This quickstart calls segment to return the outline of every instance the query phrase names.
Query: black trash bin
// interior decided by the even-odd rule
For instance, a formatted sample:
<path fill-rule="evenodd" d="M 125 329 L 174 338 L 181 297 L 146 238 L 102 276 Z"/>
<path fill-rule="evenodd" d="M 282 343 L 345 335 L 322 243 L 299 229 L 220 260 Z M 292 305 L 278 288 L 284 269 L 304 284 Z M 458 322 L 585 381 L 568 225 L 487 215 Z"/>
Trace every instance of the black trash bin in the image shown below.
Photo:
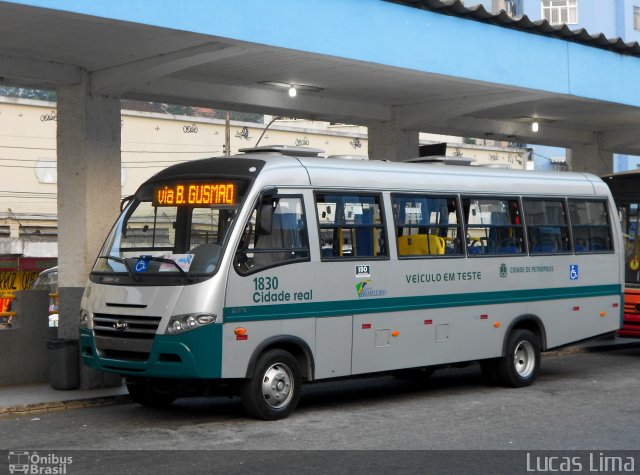
<path fill-rule="evenodd" d="M 79 346 L 77 340 L 59 339 L 47 340 L 49 379 L 51 385 L 54 389 L 61 390 L 77 389 L 79 385 Z"/>

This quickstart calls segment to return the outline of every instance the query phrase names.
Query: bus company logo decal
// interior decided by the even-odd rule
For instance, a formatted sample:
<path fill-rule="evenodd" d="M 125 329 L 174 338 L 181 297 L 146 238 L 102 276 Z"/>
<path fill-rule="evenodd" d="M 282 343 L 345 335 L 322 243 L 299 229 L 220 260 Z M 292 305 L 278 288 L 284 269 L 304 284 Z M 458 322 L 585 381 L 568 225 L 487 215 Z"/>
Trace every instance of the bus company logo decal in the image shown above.
<path fill-rule="evenodd" d="M 355 268 L 355 277 L 358 278 L 370 278 L 371 276 L 371 266 L 367 265 L 356 265 Z"/>
<path fill-rule="evenodd" d="M 501 278 L 506 278 L 508 274 L 507 265 L 504 263 L 502 263 L 499 268 L 499 274 Z"/>
<path fill-rule="evenodd" d="M 8 458 L 10 474 L 20 473 L 31 474 L 40 474 L 63 475 L 67 474 L 67 466 L 73 464 L 73 457 L 69 456 L 59 456 L 53 453 L 49 453 L 42 455 L 37 452 L 23 451 L 9 451 Z"/>
<path fill-rule="evenodd" d="M 360 282 L 355 285 L 358 297 L 359 298 L 378 297 L 385 296 L 387 292 L 385 289 L 375 289 L 371 287 L 371 280 L 365 280 Z"/>

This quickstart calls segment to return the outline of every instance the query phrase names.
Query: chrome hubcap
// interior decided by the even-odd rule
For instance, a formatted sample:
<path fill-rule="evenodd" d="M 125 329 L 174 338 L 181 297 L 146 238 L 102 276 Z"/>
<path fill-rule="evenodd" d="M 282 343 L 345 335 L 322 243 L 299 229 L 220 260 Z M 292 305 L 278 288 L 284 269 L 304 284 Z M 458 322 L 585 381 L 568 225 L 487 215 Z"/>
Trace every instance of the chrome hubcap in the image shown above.
<path fill-rule="evenodd" d="M 262 394 L 266 403 L 273 408 L 280 408 L 286 406 L 290 401 L 293 395 L 293 376 L 291 370 L 285 365 L 281 363 L 276 363 L 268 368 L 264 375 L 262 385 Z"/>
<path fill-rule="evenodd" d="M 514 367 L 518 375 L 522 378 L 528 378 L 533 372 L 535 368 L 535 351 L 531 342 L 527 341 L 522 341 L 515 347 L 514 358 Z"/>

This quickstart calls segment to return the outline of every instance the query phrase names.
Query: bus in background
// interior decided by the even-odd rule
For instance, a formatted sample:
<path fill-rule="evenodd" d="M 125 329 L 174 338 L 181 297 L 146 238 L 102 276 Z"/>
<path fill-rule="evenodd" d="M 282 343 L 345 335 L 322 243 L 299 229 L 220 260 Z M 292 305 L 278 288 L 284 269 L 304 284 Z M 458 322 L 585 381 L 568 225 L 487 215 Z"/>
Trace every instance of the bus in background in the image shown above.
<path fill-rule="evenodd" d="M 427 376 L 438 368 L 478 361 L 489 379 L 509 387 L 532 385 L 539 371 L 541 352 L 578 341 L 613 333 L 619 330 L 622 299 L 622 235 L 611 193 L 599 177 L 583 174 L 540 173 L 477 167 L 318 158 L 318 150 L 281 146 L 251 148 L 236 156 L 198 160 L 169 167 L 144 183 L 123 209 L 97 258 L 81 303 L 80 344 L 83 362 L 91 367 L 125 376 L 131 399 L 148 406 L 170 405 L 177 397 L 221 392 L 239 395 L 248 414 L 268 420 L 286 418 L 299 402 L 302 383 L 381 372 Z"/>
<path fill-rule="evenodd" d="M 602 178 L 609 186 L 616 202 L 624 236 L 625 272 L 625 294 L 623 320 L 623 325 L 619 333 L 622 337 L 640 337 L 640 250 L 639 227 L 640 185 L 640 169 L 610 174 Z"/>

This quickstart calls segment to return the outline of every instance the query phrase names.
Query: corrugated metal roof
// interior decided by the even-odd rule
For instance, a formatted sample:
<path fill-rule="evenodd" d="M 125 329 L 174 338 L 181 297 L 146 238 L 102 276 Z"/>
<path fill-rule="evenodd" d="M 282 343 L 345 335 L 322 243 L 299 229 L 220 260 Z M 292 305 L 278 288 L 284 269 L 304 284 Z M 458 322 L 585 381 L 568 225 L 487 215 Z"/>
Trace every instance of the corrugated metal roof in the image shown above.
<path fill-rule="evenodd" d="M 489 12 L 481 5 L 467 7 L 459 0 L 452 1 L 432 0 L 385 0 L 390 2 L 407 6 L 470 19 L 499 26 L 541 35 L 554 37 L 627 55 L 640 56 L 640 44 L 636 42 L 625 43 L 621 38 L 608 38 L 602 33 L 591 35 L 584 28 L 572 30 L 566 24 L 558 25 L 552 25 L 546 20 L 531 21 L 526 15 L 511 17 L 503 10 L 496 14 Z"/>

